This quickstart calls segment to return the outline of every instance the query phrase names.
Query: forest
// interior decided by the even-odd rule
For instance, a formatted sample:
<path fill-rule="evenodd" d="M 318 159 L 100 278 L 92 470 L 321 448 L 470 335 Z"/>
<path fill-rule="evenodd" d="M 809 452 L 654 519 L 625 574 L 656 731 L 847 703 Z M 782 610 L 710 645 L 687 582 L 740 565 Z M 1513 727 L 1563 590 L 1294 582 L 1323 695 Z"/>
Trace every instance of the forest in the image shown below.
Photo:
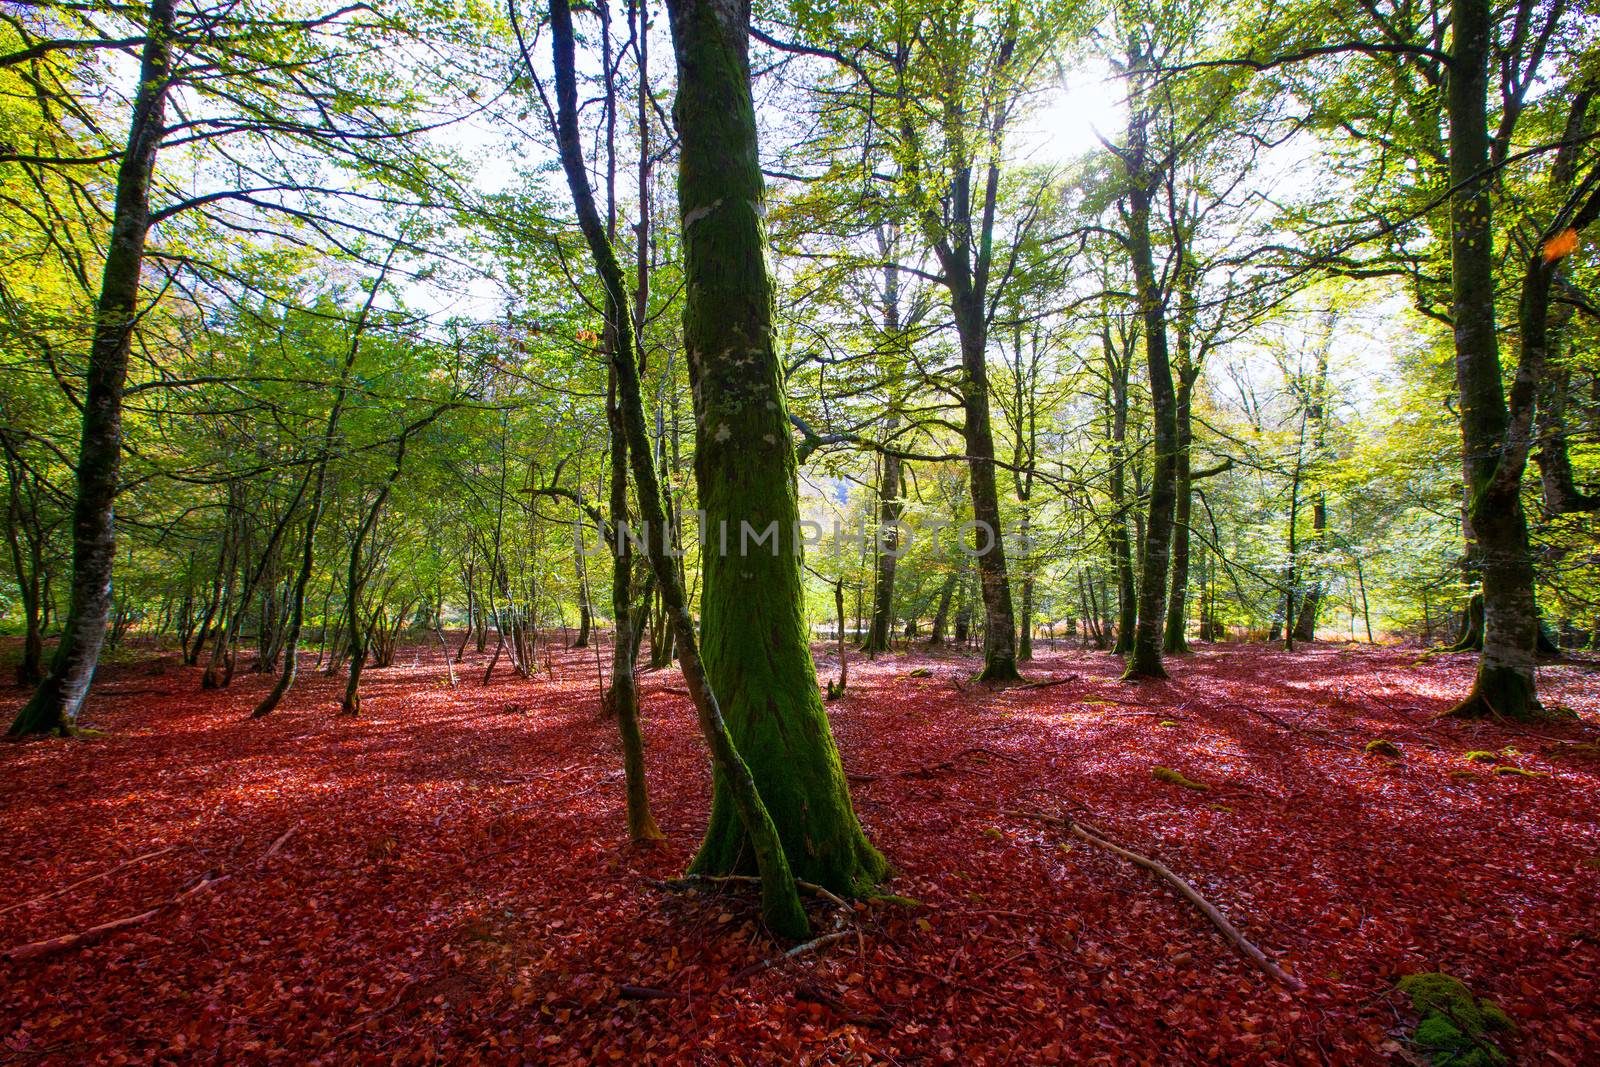
<path fill-rule="evenodd" d="M 0 418 L 5 543 L 0 573 L 0 1059 L 0 1063 L 1369 1064 L 1580 1067 L 1600 1055 L 1600 13 L 1576 0 L 3 0 L 0 4 Z"/>

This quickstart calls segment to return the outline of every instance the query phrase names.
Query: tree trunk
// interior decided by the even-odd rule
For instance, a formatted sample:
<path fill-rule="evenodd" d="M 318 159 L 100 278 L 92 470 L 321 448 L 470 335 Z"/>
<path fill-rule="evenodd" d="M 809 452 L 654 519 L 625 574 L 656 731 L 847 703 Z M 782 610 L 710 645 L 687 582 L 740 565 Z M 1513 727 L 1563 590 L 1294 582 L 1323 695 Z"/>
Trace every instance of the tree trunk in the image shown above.
<path fill-rule="evenodd" d="M 1458 716 L 1526 720 L 1540 714 L 1534 671 L 1538 631 L 1533 565 L 1521 496 L 1521 471 L 1501 472 L 1501 457 L 1509 416 L 1502 383 L 1495 319 L 1494 236 L 1486 111 L 1488 58 L 1492 43 L 1492 12 L 1489 0 L 1454 0 L 1452 7 L 1452 58 L 1447 99 L 1450 139 L 1452 299 L 1455 357 L 1472 532 L 1478 547 L 1484 605 L 1483 649 L 1472 691 L 1451 713 Z"/>
<path fill-rule="evenodd" d="M 354 327 L 321 440 L 322 453 L 316 464 L 299 566 L 291 593 L 288 618 L 283 637 L 283 665 L 275 685 L 252 712 L 252 718 L 263 718 L 275 709 L 295 682 L 298 671 L 298 645 L 304 619 L 305 596 L 314 564 L 316 535 L 322 512 L 328 464 L 336 442 L 340 417 L 347 395 L 351 371 L 359 354 L 362 337 L 397 244 L 374 280 Z"/>
<path fill-rule="evenodd" d="M 1167 343 L 1165 307 L 1155 273 L 1150 234 L 1150 176 L 1141 169 L 1132 171 L 1128 216 L 1131 257 L 1143 319 L 1152 414 L 1153 459 L 1139 590 L 1137 619 L 1125 679 L 1166 678 L 1160 654 L 1177 486 L 1176 400 Z M 1129 126 L 1134 158 L 1144 160 L 1144 121 L 1136 113 Z"/>
<path fill-rule="evenodd" d="M 949 617 L 949 610 L 960 572 L 952 571 L 947 577 L 941 588 L 935 612 L 931 624 L 928 645 L 937 646 L 944 644 Z"/>
<path fill-rule="evenodd" d="M 1320 574 L 1307 584 L 1295 624 L 1294 636 L 1298 641 L 1307 642 L 1314 640 L 1323 591 L 1323 584 Z M 1312 537 L 1314 549 L 1321 547 L 1327 524 L 1326 494 L 1320 490 L 1313 497 L 1312 518 Z"/>
<path fill-rule="evenodd" d="M 964 413 L 963 428 L 969 466 L 980 590 L 985 616 L 984 666 L 977 680 L 1001 683 L 1019 678 L 1015 646 L 1016 625 L 1003 542 L 1003 531 L 995 470 L 995 453 L 990 414 L 985 316 L 981 294 L 969 292 L 963 295 L 952 287 L 962 360 L 961 394 Z"/>
<path fill-rule="evenodd" d="M 122 448 L 122 401 L 133 331 L 138 318 L 142 264 L 150 221 L 150 190 L 158 148 L 165 133 L 164 115 L 169 86 L 174 16 L 173 0 L 151 0 L 127 143 L 118 170 L 112 221 L 87 368 L 73 518 L 73 566 L 67 619 L 48 674 L 10 724 L 9 736 L 71 733 L 88 692 L 106 633 L 116 550 L 114 514 Z"/>
<path fill-rule="evenodd" d="M 748 70 L 748 9 L 714 0 L 670 0 L 669 10 L 680 75 L 675 111 L 681 142 L 679 192 L 688 297 L 684 314 L 684 337 L 696 402 L 698 498 L 713 541 L 727 523 L 733 542 L 726 553 L 706 545 L 702 562 L 702 630 L 706 678 L 723 703 L 732 742 L 744 758 L 795 875 L 842 893 L 863 894 L 885 874 L 886 862 L 867 841 L 857 821 L 819 691 L 804 622 L 800 550 L 795 540 L 798 511 L 796 459 L 785 408 L 781 365 L 773 348 L 773 297 L 765 225 L 765 198 Z M 718 767 L 710 823 L 693 870 L 715 874 L 749 870 L 753 851 L 749 825 L 738 817 L 734 782 Z M 743 524 L 776 535 L 771 548 L 753 546 L 741 556 Z M 689 658 L 687 615 L 678 605 L 680 660 Z"/>
<path fill-rule="evenodd" d="M 872 613 L 869 628 L 860 650 L 870 655 L 890 651 L 894 624 L 893 595 L 898 558 L 901 551 L 897 524 L 902 508 L 902 462 L 899 457 L 885 454 L 882 458 L 882 469 L 878 489 L 879 511 L 879 534 L 875 541 L 877 552 Z M 897 420 L 891 417 L 889 424 L 891 431 Z"/>
<path fill-rule="evenodd" d="M 780 935 L 802 937 L 809 927 L 794 884 L 794 872 L 838 891 L 863 894 L 887 869 L 858 826 L 820 697 L 804 629 L 798 554 L 793 553 L 797 504 L 795 464 L 771 334 L 771 291 L 766 259 L 764 200 L 748 68 L 748 9 L 699 0 L 672 0 L 668 7 L 679 72 L 676 114 L 681 141 L 679 194 L 683 220 L 687 293 L 684 336 L 696 385 L 701 503 L 713 532 L 724 520 L 781 519 L 773 548 L 790 548 L 788 557 L 761 553 L 739 559 L 704 551 L 704 624 L 708 657 L 702 662 L 677 559 L 665 541 L 668 515 L 650 448 L 630 317 L 616 313 L 613 364 L 640 507 L 650 538 L 650 562 L 671 616 L 681 664 L 713 762 L 712 820 L 693 869 L 707 874 L 755 869 L 761 878 L 764 920 Z M 579 219 L 614 310 L 627 306 L 622 273 L 594 206 L 579 142 L 573 33 L 567 0 L 550 0 L 558 107 L 558 146 Z M 726 694 L 730 714 L 725 718 L 718 694 Z"/>
<path fill-rule="evenodd" d="M 628 519 L 627 496 L 627 452 L 626 435 L 615 393 L 615 378 L 613 374 L 606 410 L 611 437 L 609 517 L 612 534 L 612 609 L 614 624 L 611 684 L 603 700 L 607 713 L 616 719 L 623 752 L 626 804 L 626 819 L 630 842 L 645 844 L 665 839 L 650 808 L 644 758 L 644 745 L 640 723 L 639 692 L 634 670 L 636 645 L 632 634 L 632 573 L 633 559 L 630 541 L 620 533 Z M 614 331 L 608 331 L 610 343 L 615 344 Z"/>
<path fill-rule="evenodd" d="M 1187 634 L 1187 599 L 1190 557 L 1190 527 L 1193 497 L 1191 400 L 1195 374 L 1185 357 L 1177 382 L 1175 401 L 1175 422 L 1177 449 L 1175 460 L 1175 511 L 1172 537 L 1171 586 L 1163 638 L 1163 651 L 1168 654 L 1188 653 Z"/>
<path fill-rule="evenodd" d="M 1108 490 L 1113 513 L 1108 538 L 1108 549 L 1117 580 L 1118 598 L 1118 616 L 1112 647 L 1115 653 L 1124 656 L 1131 652 L 1137 617 L 1136 582 L 1128 529 L 1128 504 L 1126 484 L 1127 462 L 1126 437 L 1128 409 L 1128 383 L 1132 344 L 1128 337 L 1119 356 L 1109 333 L 1106 329 L 1101 336 L 1109 384 L 1107 399 L 1110 444 L 1109 453 Z"/>

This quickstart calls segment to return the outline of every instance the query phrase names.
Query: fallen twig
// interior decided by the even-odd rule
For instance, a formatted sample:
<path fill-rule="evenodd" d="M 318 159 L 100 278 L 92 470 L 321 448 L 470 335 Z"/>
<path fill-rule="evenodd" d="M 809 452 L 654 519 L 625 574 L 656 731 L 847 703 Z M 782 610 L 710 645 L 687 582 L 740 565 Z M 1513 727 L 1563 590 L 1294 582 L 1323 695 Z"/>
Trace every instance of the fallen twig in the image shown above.
<path fill-rule="evenodd" d="M 192 897 L 227 879 L 228 875 L 208 875 L 195 885 L 171 898 L 144 912 L 109 921 L 82 931 L 61 935 L 57 937 L 17 946 L 0 953 L 0 960 L 30 960 L 53 955 L 84 946 L 119 931 L 143 924 L 179 906 Z"/>
<path fill-rule="evenodd" d="M 813 952 L 841 940 L 849 935 L 850 931 L 844 930 L 824 935 L 796 946 L 777 956 L 759 961 L 742 969 L 733 975 L 732 980 L 738 981 L 802 955 Z"/>
<path fill-rule="evenodd" d="M 1239 932 L 1224 915 L 1185 880 L 1158 861 L 1118 846 L 1090 832 L 1072 819 L 1033 812 L 1002 809 L 1002 814 L 1045 822 L 1063 829 L 1084 841 L 1136 864 L 1159 875 L 1208 918 L 1228 940 L 1260 970 L 1292 989 L 1304 989 L 1304 983 L 1286 972 Z"/>
<path fill-rule="evenodd" d="M 694 874 L 671 880 L 649 879 L 648 883 L 663 889 L 676 890 L 691 888 L 699 884 L 715 884 L 736 883 L 759 884 L 759 877 L 750 875 L 710 875 Z M 795 884 L 798 888 L 824 898 L 840 908 L 851 911 L 852 907 L 849 902 L 822 886 L 802 880 L 796 879 Z"/>
<path fill-rule="evenodd" d="M 46 894 L 37 897 L 0 908 L 0 915 L 37 903 L 52 899 L 87 884 L 110 876 L 138 863 L 175 851 L 178 846 L 170 846 L 145 853 L 131 858 L 105 871 L 84 878 Z"/>
<path fill-rule="evenodd" d="M 264 862 L 278 852 L 297 831 L 299 827 L 298 823 L 292 826 L 276 839 L 257 862 Z"/>
<path fill-rule="evenodd" d="M 1062 685 L 1079 680 L 1079 675 L 1071 674 L 1064 677 L 1033 682 L 1013 687 L 1014 689 L 1027 690 L 1039 689 Z"/>
<path fill-rule="evenodd" d="M 677 999 L 685 999 L 687 995 L 683 993 L 649 986 L 626 984 L 618 986 L 618 995 L 625 999 L 650 1000 Z"/>

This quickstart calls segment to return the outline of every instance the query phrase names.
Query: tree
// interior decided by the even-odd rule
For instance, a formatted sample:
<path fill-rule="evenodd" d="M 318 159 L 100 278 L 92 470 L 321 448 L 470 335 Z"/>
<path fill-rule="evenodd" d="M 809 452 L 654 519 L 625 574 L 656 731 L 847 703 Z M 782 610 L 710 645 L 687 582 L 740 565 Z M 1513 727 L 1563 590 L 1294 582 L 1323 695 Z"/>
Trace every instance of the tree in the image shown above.
<path fill-rule="evenodd" d="M 122 454 L 122 399 L 138 305 L 146 240 L 150 225 L 150 189 L 158 149 L 164 135 L 167 98 L 170 89 L 174 20 L 173 0 L 151 0 L 126 145 L 118 171 L 110 242 L 103 268 L 84 402 L 73 519 L 74 543 L 70 599 L 66 624 L 46 677 L 10 725 L 10 737 L 44 733 L 70 734 L 88 692 L 106 632 L 111 605 L 116 542 L 113 514 Z"/>
<path fill-rule="evenodd" d="M 665 540 L 667 522 L 645 424 L 622 274 L 593 203 L 578 139 L 571 11 L 563 0 L 551 0 L 562 162 L 583 230 L 607 292 L 618 342 L 613 355 L 633 470 L 657 584 L 666 597 L 684 672 L 714 761 L 712 822 L 692 869 L 709 874 L 756 869 L 762 878 L 764 916 L 775 932 L 800 937 L 808 926 L 793 886 L 794 871 L 841 892 L 862 893 L 884 873 L 885 864 L 860 831 L 825 717 L 801 617 L 793 456 L 771 344 L 771 294 L 760 211 L 763 198 L 748 70 L 748 13 L 700 0 L 677 0 L 669 9 L 679 73 L 677 117 L 682 146 L 679 194 L 684 223 L 690 298 L 685 310 L 685 337 L 696 382 L 697 474 L 709 529 L 720 532 L 726 522 L 775 521 L 773 554 L 740 558 L 709 550 L 703 555 L 705 666 L 675 561 Z M 759 570 L 762 585 L 742 577 Z M 739 479 L 732 485 L 716 483 L 719 476 Z"/>

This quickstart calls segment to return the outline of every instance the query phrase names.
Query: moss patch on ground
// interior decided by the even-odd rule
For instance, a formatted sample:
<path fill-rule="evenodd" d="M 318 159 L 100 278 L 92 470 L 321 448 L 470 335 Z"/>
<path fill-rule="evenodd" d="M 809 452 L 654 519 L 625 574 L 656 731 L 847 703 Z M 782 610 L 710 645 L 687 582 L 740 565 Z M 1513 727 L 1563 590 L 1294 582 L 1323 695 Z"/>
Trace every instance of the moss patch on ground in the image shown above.
<path fill-rule="evenodd" d="M 1465 984 L 1450 975 L 1435 972 L 1405 976 L 1398 984 L 1397 989 L 1408 996 L 1419 1019 L 1412 1037 L 1413 1042 L 1434 1067 L 1496 1067 L 1512 1062 L 1496 1041 L 1498 1036 L 1513 1032 L 1517 1028 L 1509 1017 L 1495 1002 L 1475 996 Z"/>
<path fill-rule="evenodd" d="M 1212 787 L 1208 784 L 1190 779 L 1181 772 L 1167 767 L 1157 766 L 1152 769 L 1152 777 L 1159 781 L 1198 791 L 1209 791 Z"/>

